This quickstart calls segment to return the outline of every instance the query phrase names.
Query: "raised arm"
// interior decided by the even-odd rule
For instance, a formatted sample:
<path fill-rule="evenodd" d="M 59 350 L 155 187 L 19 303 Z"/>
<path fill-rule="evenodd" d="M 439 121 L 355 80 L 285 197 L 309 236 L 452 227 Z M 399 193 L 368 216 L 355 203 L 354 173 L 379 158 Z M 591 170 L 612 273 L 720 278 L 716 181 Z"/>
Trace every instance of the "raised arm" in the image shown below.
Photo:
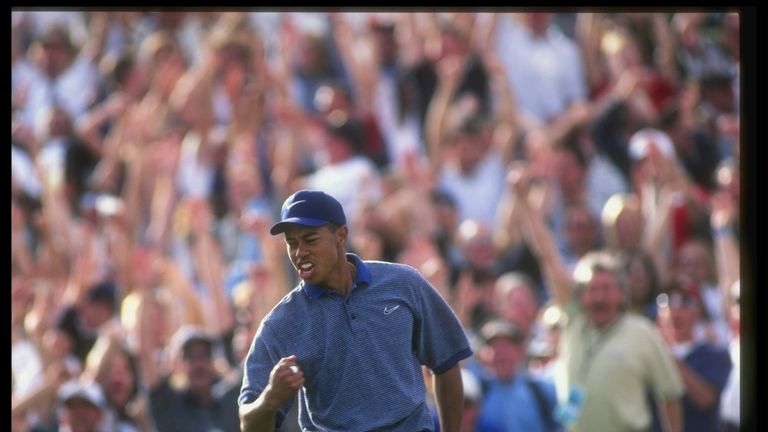
<path fill-rule="evenodd" d="M 500 60 L 490 49 L 483 56 L 484 65 L 490 76 L 490 87 L 495 100 L 494 113 L 495 125 L 492 140 L 493 145 L 501 156 L 504 163 L 509 164 L 513 159 L 520 127 L 519 114 L 519 109 L 507 76 L 507 72 Z"/>
<path fill-rule="evenodd" d="M 546 221 L 542 214 L 529 202 L 528 191 L 528 175 L 523 167 L 516 170 L 511 170 L 508 176 L 508 181 L 517 197 L 523 234 L 532 250 L 539 258 L 543 266 L 544 277 L 550 288 L 556 304 L 562 307 L 570 301 L 574 283 L 572 275 L 568 272 L 567 268 L 558 250 L 554 236 L 551 231 L 546 225 Z"/>
<path fill-rule="evenodd" d="M 434 172 L 438 171 L 443 162 L 443 146 L 448 135 L 447 116 L 453 98 L 461 77 L 461 59 L 457 57 L 447 57 L 439 62 L 436 66 L 438 78 L 437 86 L 428 107 L 425 125 L 425 134 L 429 157 Z"/>
<path fill-rule="evenodd" d="M 586 78 L 591 94 L 605 81 L 605 73 L 601 64 L 600 49 L 600 40 L 602 36 L 600 26 L 602 17 L 600 13 L 588 12 L 576 13 L 575 39 L 578 44 L 584 64 Z"/>
<path fill-rule="evenodd" d="M 681 401 L 677 398 L 668 398 L 658 402 L 657 406 L 663 430 L 667 432 L 681 432 L 683 423 L 683 415 Z"/>
<path fill-rule="evenodd" d="M 730 197 L 723 192 L 719 192 L 712 196 L 711 203 L 712 207 L 710 221 L 715 249 L 715 258 L 720 288 L 723 292 L 724 307 L 725 316 L 730 318 L 733 298 L 731 292 L 732 285 L 740 280 L 740 252 L 735 240 L 732 223 L 734 210 L 734 204 Z"/>
<path fill-rule="evenodd" d="M 190 203 L 192 207 L 191 216 L 193 234 L 195 238 L 192 248 L 198 276 L 205 287 L 205 296 L 208 301 L 202 302 L 206 326 L 213 334 L 220 336 L 234 327 L 234 312 L 225 291 L 223 283 L 225 269 L 221 249 L 211 230 L 213 216 L 207 200 L 201 199 Z"/>
<path fill-rule="evenodd" d="M 650 14 L 649 19 L 651 23 L 654 41 L 656 42 L 656 50 L 654 54 L 654 62 L 660 74 L 671 83 L 677 84 L 679 79 L 675 55 L 677 49 L 671 27 L 671 23 L 665 13 L 656 12 Z"/>

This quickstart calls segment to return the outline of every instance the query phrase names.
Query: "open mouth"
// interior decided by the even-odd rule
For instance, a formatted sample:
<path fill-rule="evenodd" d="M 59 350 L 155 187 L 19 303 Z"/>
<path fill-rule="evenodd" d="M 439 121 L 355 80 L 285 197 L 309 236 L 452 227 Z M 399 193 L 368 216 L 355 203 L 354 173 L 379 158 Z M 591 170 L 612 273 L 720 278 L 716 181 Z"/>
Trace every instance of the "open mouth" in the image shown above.
<path fill-rule="evenodd" d="M 310 262 L 303 262 L 297 265 L 300 277 L 305 280 L 310 278 L 314 272 L 315 268 L 314 264 Z"/>

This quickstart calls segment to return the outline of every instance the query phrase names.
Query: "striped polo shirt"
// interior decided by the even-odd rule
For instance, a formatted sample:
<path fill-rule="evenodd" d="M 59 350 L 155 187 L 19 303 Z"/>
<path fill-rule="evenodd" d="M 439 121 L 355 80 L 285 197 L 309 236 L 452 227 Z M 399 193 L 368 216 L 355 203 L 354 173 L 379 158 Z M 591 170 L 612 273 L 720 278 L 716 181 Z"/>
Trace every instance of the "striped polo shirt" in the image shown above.
<path fill-rule="evenodd" d="M 304 431 L 364 431 L 373 430 L 406 431 L 434 430 L 434 421 L 425 399 L 425 389 L 421 364 L 437 374 L 443 373 L 472 354 L 463 329 L 450 307 L 435 289 L 413 268 L 402 264 L 362 260 L 354 254 L 347 254 L 347 259 L 355 264 L 357 271 L 353 287 L 346 296 L 302 282 L 282 299 L 262 321 L 249 349 L 239 401 L 241 405 L 254 401 L 268 384 L 270 371 L 280 358 L 295 354 L 306 380 L 299 394 L 299 421 Z M 281 424 L 293 400 L 280 408 L 276 427 Z"/>

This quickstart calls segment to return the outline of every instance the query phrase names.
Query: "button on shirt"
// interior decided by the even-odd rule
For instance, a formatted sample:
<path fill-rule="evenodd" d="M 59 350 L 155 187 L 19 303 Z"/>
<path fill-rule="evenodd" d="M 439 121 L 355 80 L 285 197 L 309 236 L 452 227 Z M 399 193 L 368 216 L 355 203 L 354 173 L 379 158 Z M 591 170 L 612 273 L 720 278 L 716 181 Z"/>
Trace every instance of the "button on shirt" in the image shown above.
<path fill-rule="evenodd" d="M 303 430 L 354 431 L 381 429 L 396 431 L 433 430 L 434 422 L 425 399 L 425 389 L 421 365 L 425 365 L 435 373 L 443 373 L 472 353 L 462 327 L 448 305 L 436 290 L 414 269 L 406 265 L 374 261 L 363 262 L 355 254 L 346 254 L 357 268 L 356 281 L 346 296 L 303 282 L 282 299 L 261 323 L 246 359 L 245 372 L 239 403 L 249 403 L 256 399 L 266 386 L 273 366 L 283 357 L 295 354 L 307 381 L 299 393 L 299 419 Z M 291 400 L 280 409 L 277 421 L 279 426 L 290 407 Z"/>

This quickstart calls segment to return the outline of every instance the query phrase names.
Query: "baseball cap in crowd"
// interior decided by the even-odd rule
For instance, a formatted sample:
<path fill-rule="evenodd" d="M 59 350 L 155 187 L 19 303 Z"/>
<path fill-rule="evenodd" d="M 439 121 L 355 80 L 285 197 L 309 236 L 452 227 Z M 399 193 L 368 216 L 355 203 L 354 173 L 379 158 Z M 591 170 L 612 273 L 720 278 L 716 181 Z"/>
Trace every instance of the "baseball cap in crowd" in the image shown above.
<path fill-rule="evenodd" d="M 519 327 L 510 321 L 496 318 L 487 322 L 481 327 L 480 334 L 483 343 L 487 344 L 493 339 L 499 337 L 506 337 L 511 339 L 520 345 L 525 339 L 525 335 Z"/>
<path fill-rule="evenodd" d="M 58 396 L 61 402 L 66 405 L 75 400 L 78 399 L 86 401 L 98 408 L 103 408 L 105 404 L 105 400 L 103 392 L 99 385 L 95 382 L 91 381 L 82 381 L 76 378 L 66 381 L 59 389 Z"/>
<path fill-rule="evenodd" d="M 658 151 L 667 158 L 674 158 L 676 153 L 672 142 L 669 136 L 665 133 L 657 129 L 651 128 L 645 128 L 638 131 L 632 135 L 629 141 L 629 153 L 633 160 L 639 160 L 644 158 L 649 154 L 650 146 L 655 146 Z"/>
<path fill-rule="evenodd" d="M 284 232 L 289 224 L 295 224 L 314 227 L 318 227 L 331 223 L 338 225 L 346 225 L 346 218 L 342 206 L 335 198 L 321 191 L 304 189 L 297 191 L 286 199 L 282 207 L 280 221 L 273 225 L 270 230 L 271 235 L 275 235 Z"/>
<path fill-rule="evenodd" d="M 117 305 L 117 288 L 113 282 L 109 281 L 103 281 L 91 286 L 88 290 L 86 296 L 87 300 L 91 302 L 100 302 L 109 306 L 114 309 Z"/>
<path fill-rule="evenodd" d="M 195 342 L 203 342 L 207 344 L 212 352 L 215 342 L 215 338 L 210 334 L 197 326 L 191 325 L 183 325 L 175 332 L 172 338 L 172 346 L 175 347 L 176 352 L 183 357 L 186 353 L 186 350 L 189 345 Z"/>

